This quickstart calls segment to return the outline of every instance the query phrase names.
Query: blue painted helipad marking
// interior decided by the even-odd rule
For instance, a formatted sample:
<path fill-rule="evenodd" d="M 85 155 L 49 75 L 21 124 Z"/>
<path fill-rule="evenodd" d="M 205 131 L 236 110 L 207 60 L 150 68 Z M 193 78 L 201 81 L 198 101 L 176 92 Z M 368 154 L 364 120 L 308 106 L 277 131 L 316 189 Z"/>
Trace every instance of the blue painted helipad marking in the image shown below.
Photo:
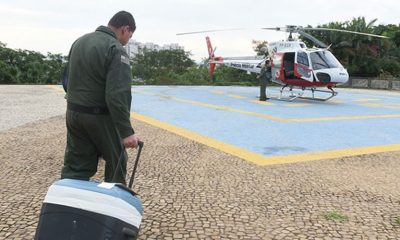
<path fill-rule="evenodd" d="M 291 103 L 273 100 L 261 105 L 257 101 L 258 87 L 195 87 L 141 86 L 133 88 L 133 98 L 132 111 L 139 116 L 144 116 L 166 126 L 173 126 L 168 128 L 184 129 L 182 135 L 198 135 L 229 146 L 233 149 L 244 150 L 254 158 L 253 153 L 261 159 L 258 163 L 265 157 L 269 159 L 286 157 L 301 158 L 308 155 L 314 155 L 310 160 L 332 157 L 352 155 L 363 153 L 400 150 L 400 107 L 399 103 L 400 93 L 396 92 L 344 89 L 338 89 L 339 93 L 335 98 L 325 102 L 316 102 L 298 99 Z M 268 95 L 278 95 L 279 88 L 268 88 Z M 334 153 L 341 153 L 323 157 L 327 152 Z M 196 137 L 189 137 L 195 140 Z"/>

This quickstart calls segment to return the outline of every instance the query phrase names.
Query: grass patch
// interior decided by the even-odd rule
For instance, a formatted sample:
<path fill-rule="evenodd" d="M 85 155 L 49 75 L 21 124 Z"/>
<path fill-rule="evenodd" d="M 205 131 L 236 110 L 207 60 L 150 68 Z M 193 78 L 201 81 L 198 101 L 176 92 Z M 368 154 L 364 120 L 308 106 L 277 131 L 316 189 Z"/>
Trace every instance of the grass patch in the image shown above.
<path fill-rule="evenodd" d="M 396 227 L 400 227 L 400 217 L 397 217 L 396 219 L 395 217 L 394 224 Z"/>
<path fill-rule="evenodd" d="M 336 211 L 329 211 L 321 213 L 321 217 L 322 216 L 327 220 L 331 220 L 344 221 L 348 221 L 349 219 L 349 217 Z"/>

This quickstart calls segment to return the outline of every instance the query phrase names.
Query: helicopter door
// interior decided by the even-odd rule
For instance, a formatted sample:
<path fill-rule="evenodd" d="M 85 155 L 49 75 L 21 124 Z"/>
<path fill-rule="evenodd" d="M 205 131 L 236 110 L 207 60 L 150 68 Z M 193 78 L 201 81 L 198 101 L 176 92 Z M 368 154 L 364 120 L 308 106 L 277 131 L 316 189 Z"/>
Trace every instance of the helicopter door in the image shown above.
<path fill-rule="evenodd" d="M 305 79 L 303 80 L 313 81 L 312 71 L 311 71 L 310 67 L 310 63 L 309 58 L 307 53 L 303 51 L 297 51 L 296 54 L 295 68 L 294 75 L 298 78 Z"/>
<path fill-rule="evenodd" d="M 294 73 L 295 65 L 294 61 L 295 57 L 295 52 L 286 52 L 283 57 L 283 70 L 285 79 L 294 79 L 295 77 Z"/>
<path fill-rule="evenodd" d="M 285 80 L 283 72 L 283 66 L 282 62 L 283 58 L 283 53 L 275 53 L 271 58 L 272 63 L 271 66 L 272 81 L 276 82 L 280 84 L 281 84 L 283 80 Z"/>

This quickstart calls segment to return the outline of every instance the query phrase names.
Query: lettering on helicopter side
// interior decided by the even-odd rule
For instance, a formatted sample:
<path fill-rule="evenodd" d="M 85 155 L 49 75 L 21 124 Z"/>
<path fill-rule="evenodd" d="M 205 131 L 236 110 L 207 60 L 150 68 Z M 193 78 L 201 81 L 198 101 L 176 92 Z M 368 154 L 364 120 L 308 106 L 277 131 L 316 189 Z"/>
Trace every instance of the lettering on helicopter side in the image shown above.
<path fill-rule="evenodd" d="M 283 47 L 290 47 L 293 45 L 290 43 L 282 43 L 278 46 Z"/>
<path fill-rule="evenodd" d="M 288 42 L 274 42 L 276 43 L 271 43 L 270 46 L 272 49 L 272 53 L 275 53 L 279 50 L 277 49 L 293 48 L 295 47 L 294 43 Z"/>
<path fill-rule="evenodd" d="M 254 68 L 254 65 L 253 64 L 243 63 L 244 64 L 238 63 L 230 63 L 230 66 L 240 68 Z"/>
<path fill-rule="evenodd" d="M 241 67 L 246 68 L 252 68 L 255 66 L 251 64 L 247 64 L 245 63 L 241 65 L 243 66 Z"/>

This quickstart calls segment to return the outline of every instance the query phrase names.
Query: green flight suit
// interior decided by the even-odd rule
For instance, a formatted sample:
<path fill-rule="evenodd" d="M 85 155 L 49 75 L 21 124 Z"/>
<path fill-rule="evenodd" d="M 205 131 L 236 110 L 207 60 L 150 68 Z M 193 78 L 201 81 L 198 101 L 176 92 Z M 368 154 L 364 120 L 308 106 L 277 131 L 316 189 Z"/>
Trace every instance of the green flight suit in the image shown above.
<path fill-rule="evenodd" d="M 259 99 L 260 101 L 264 101 L 268 99 L 267 95 L 266 94 L 266 89 L 268 82 L 271 78 L 271 67 L 267 64 L 269 63 L 265 63 L 260 72 L 260 77 L 259 75 L 260 81 L 260 95 Z"/>
<path fill-rule="evenodd" d="M 61 172 L 61 178 L 68 178 L 88 180 L 97 172 L 99 156 L 105 160 L 105 181 L 111 182 L 121 153 L 123 154 L 122 167 L 117 173 L 116 182 L 125 183 L 127 154 L 122 145 L 122 139 L 135 133 L 130 123 L 131 93 L 131 85 L 132 77 L 128 54 L 109 27 L 101 26 L 94 32 L 85 35 L 76 40 L 71 49 L 69 59 L 69 72 L 67 100 L 68 103 L 90 108 L 99 107 L 108 111 L 102 114 L 80 112 L 72 110 L 68 107 L 66 114 L 67 136 L 67 144 L 64 159 L 64 165 Z"/>

